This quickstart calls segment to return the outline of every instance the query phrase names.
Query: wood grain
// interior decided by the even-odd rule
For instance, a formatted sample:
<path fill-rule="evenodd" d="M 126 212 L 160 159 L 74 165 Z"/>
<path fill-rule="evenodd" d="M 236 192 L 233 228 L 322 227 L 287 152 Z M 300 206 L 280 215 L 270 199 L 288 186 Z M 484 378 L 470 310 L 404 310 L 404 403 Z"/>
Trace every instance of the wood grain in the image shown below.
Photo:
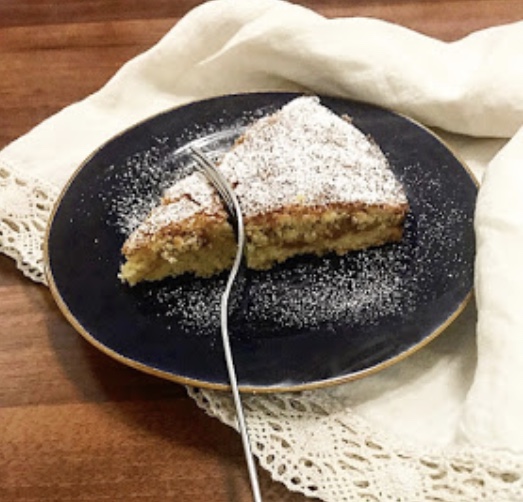
<path fill-rule="evenodd" d="M 71 328 L 55 306 L 47 289 L 24 278 L 9 258 L 0 255 L 0 500 L 5 502 L 64 501 L 152 501 L 233 502 L 250 500 L 240 441 L 236 433 L 202 413 L 187 396 L 183 387 L 126 368 L 91 347 Z M 0 148 L 63 107 L 86 96 L 101 86 L 124 62 L 156 43 L 177 21 L 199 2 L 192 0 L 175 1 L 169 0 L 3 0 L 0 4 Z M 449 42 L 481 28 L 519 20 L 523 17 L 523 3 L 519 0 L 409 0 L 377 1 L 312 0 L 297 2 L 327 16 L 369 16 L 395 22 Z M 286 491 L 263 474 L 263 490 L 270 500 L 303 501 L 302 495 L 288 496 Z"/>

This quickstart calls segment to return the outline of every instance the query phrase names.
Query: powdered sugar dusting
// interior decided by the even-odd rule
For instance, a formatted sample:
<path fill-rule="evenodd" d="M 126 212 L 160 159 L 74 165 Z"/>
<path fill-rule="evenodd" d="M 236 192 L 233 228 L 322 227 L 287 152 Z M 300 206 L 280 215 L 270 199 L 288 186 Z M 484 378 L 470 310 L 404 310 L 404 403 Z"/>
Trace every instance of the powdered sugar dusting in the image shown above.
<path fill-rule="evenodd" d="M 122 186 L 127 188 L 123 191 L 116 190 L 111 196 L 111 208 L 110 217 L 115 219 L 114 229 L 127 236 L 139 226 L 148 213 L 157 205 L 162 192 L 176 180 L 176 173 L 170 168 L 171 158 L 167 138 L 156 138 L 155 144 L 147 150 L 136 154 L 125 160 L 125 165 L 119 167 L 113 166 L 107 167 L 107 176 L 112 179 L 112 183 L 117 187 Z"/>
<path fill-rule="evenodd" d="M 300 97 L 290 102 L 274 115 L 261 119 L 245 132 L 243 141 L 224 157 L 220 168 L 234 186 L 246 218 L 259 213 L 278 209 L 298 200 L 300 204 L 314 206 L 335 203 L 403 204 L 407 202 L 402 187 L 396 179 L 380 149 L 353 125 L 321 105 L 317 97 Z"/>
<path fill-rule="evenodd" d="M 404 246 L 393 245 L 351 254 L 343 257 L 329 256 L 322 258 L 296 259 L 287 264 L 266 272 L 246 271 L 246 275 L 235 290 L 236 317 L 241 321 L 231 323 L 236 336 L 244 336 L 241 326 L 249 325 L 258 328 L 257 337 L 277 336 L 278 330 L 318 328 L 326 324 L 339 323 L 343 325 L 366 325 L 376 323 L 384 316 L 405 315 L 414 308 L 417 291 L 411 287 L 406 289 L 406 281 L 412 280 L 413 260 L 412 250 L 408 244 Z M 167 280 L 157 284 L 154 289 L 144 285 L 139 285 L 145 295 L 144 308 L 151 309 L 151 303 L 168 318 L 175 315 L 179 324 L 177 328 L 203 336 L 210 336 L 218 340 L 220 301 L 227 277 L 223 274 L 210 279 Z"/>
<path fill-rule="evenodd" d="M 457 251 L 451 264 L 439 250 L 452 247 L 455 236 L 451 230 L 454 224 L 471 224 L 471 217 L 457 209 L 450 200 L 447 207 L 426 206 L 424 212 L 408 213 L 404 239 L 399 243 L 347 254 L 341 257 L 330 255 L 322 258 L 304 257 L 291 260 L 284 265 L 265 272 L 245 271 L 244 279 L 235 290 L 237 308 L 231 324 L 234 337 L 244 337 L 244 326 L 251 326 L 248 336 L 271 337 L 294 330 L 321 329 L 327 326 L 368 326 L 381 323 L 386 318 L 407 318 L 421 305 L 429 305 L 436 300 L 436 291 L 429 286 L 437 281 L 468 281 L 468 269 L 464 267 L 467 257 Z M 225 285 L 226 273 L 209 279 L 185 278 L 168 279 L 153 285 L 143 284 L 136 286 L 138 302 L 145 310 L 155 309 L 168 319 L 176 317 L 177 323 L 170 328 L 188 332 L 193 336 L 210 337 L 213 344 L 219 343 L 220 301 Z"/>
<path fill-rule="evenodd" d="M 275 211 L 294 203 L 304 206 L 321 206 L 326 204 L 349 203 L 386 204 L 399 205 L 408 203 L 405 194 L 379 147 L 348 121 L 343 119 L 320 104 L 317 97 L 299 97 L 289 103 L 276 113 L 258 120 L 245 131 L 241 142 L 223 156 L 219 167 L 234 188 L 246 221 L 257 214 Z M 211 214 L 222 206 L 208 181 L 201 175 L 195 173 L 178 182 L 166 190 L 161 203 L 166 206 L 154 211 L 151 217 L 143 222 L 131 236 L 126 245 L 128 250 L 141 244 L 147 237 L 167 225 L 177 222 L 201 212 Z"/>
<path fill-rule="evenodd" d="M 127 240 L 125 245 L 129 248 L 139 245 L 149 234 L 166 227 L 177 221 L 182 221 L 198 213 L 215 214 L 222 209 L 222 205 L 214 190 L 201 173 L 193 173 L 165 191 L 160 205 L 153 208 L 148 215 L 146 224 L 140 224 Z M 194 185 L 194 189 L 190 188 Z"/>
<path fill-rule="evenodd" d="M 125 191 L 117 190 L 110 194 L 100 194 L 99 197 L 111 197 L 110 215 L 115 221 L 112 226 L 125 237 L 129 237 L 161 201 L 162 196 L 166 194 L 173 200 L 182 194 L 194 194 L 193 200 L 198 203 L 192 208 L 193 214 L 206 205 L 209 211 L 213 211 L 217 198 L 213 188 L 203 176 L 194 172 L 195 166 L 187 153 L 186 145 L 192 144 L 209 149 L 208 155 L 217 162 L 231 146 L 234 140 L 243 130 L 246 124 L 252 121 L 258 114 L 246 114 L 235 123 L 219 125 L 211 123 L 205 127 L 195 123 L 190 130 L 186 130 L 177 139 L 185 146 L 180 148 L 172 148 L 167 137 L 156 137 L 153 146 L 126 159 L 124 167 L 109 166 L 106 170 L 107 177 L 111 178 L 115 187 L 126 187 Z M 174 203 L 168 218 L 172 221 L 187 217 L 191 214 L 187 207 L 181 208 L 179 214 Z"/>

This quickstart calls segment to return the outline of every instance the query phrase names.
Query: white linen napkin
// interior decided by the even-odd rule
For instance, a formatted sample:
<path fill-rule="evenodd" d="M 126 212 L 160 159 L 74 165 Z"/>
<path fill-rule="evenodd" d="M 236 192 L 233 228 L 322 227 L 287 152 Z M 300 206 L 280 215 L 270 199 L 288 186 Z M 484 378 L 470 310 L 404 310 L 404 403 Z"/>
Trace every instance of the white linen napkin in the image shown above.
<path fill-rule="evenodd" d="M 474 382 L 467 397 L 461 429 L 470 442 L 493 448 L 506 447 L 523 453 L 523 310 L 523 262 L 523 127 L 490 164 L 486 171 L 477 204 L 475 225 L 477 238 L 477 249 L 475 287 L 479 315 L 477 328 L 478 362 Z"/>
<path fill-rule="evenodd" d="M 523 132 L 516 134 L 523 123 L 523 22 L 487 29 L 452 43 L 444 43 L 399 26 L 374 19 L 352 18 L 328 20 L 307 9 L 278 0 L 249 1 L 219 0 L 207 2 L 188 14 L 156 46 L 125 64 L 102 89 L 48 119 L 0 151 L 0 250 L 18 259 L 19 266 L 41 270 L 41 230 L 19 224 L 14 234 L 12 222 L 20 224 L 25 216 L 15 215 L 13 191 L 23 189 L 3 181 L 15 177 L 30 186 L 48 187 L 53 197 L 65 184 L 75 169 L 94 149 L 120 131 L 156 113 L 201 98 L 237 92 L 269 90 L 299 90 L 356 99 L 383 105 L 440 130 L 483 181 L 476 214 L 477 248 L 476 288 L 478 305 L 477 364 L 474 344 L 475 316 L 470 313 L 453 327 L 457 338 L 424 350 L 412 363 L 406 360 L 383 375 L 346 385 L 344 392 L 351 395 L 350 405 L 365 417 L 403 438 L 432 442 L 439 433 L 442 445 L 464 440 L 474 445 L 523 453 L 523 314 L 523 268 L 520 257 L 523 249 L 523 170 Z M 19 241 L 33 239 L 32 253 L 25 255 Z"/>

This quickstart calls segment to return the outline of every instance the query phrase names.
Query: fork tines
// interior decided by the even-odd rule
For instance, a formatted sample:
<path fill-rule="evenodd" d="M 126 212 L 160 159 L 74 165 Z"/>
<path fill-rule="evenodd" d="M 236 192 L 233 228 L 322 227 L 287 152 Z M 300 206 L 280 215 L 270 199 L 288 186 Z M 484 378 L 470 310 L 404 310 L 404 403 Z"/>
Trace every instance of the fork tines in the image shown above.
<path fill-rule="evenodd" d="M 221 197 L 227 206 L 227 208 L 234 217 L 237 217 L 238 210 L 235 206 L 234 197 L 231 193 L 231 189 L 228 182 L 222 174 L 216 167 L 198 148 L 192 146 L 188 149 L 197 162 L 199 167 L 209 179 L 214 186 L 218 191 Z"/>

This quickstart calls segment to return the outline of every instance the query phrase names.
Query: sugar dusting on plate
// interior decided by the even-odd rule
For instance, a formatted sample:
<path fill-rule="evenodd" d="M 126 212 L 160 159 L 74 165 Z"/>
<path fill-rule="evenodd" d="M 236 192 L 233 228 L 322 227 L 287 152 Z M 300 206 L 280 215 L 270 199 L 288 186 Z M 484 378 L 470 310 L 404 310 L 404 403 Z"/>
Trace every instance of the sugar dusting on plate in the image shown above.
<path fill-rule="evenodd" d="M 396 316 L 408 316 L 425 294 L 423 301 L 428 304 L 433 300 L 418 279 L 429 273 L 428 261 L 439 260 L 436 248 L 450 243 L 454 236 L 448 232 L 450 219 L 459 220 L 468 217 L 452 206 L 452 200 L 446 208 L 432 206 L 429 199 L 426 204 L 413 206 L 407 219 L 404 238 L 402 242 L 342 256 L 312 257 L 294 259 L 267 272 L 249 272 L 248 297 L 242 299 L 241 321 L 259 327 L 264 336 L 272 336 L 280 330 L 315 328 L 331 323 L 358 325 L 377 323 L 385 317 Z M 138 285 L 131 292 L 136 298 L 137 308 L 146 314 L 163 318 L 169 329 L 216 338 L 219 328 L 219 305 L 226 274 L 208 279 L 185 277 Z M 163 190 L 175 181 L 188 174 L 193 167 L 183 152 L 175 152 L 160 138 L 156 146 L 127 160 L 125 168 L 114 170 L 119 182 L 127 188 L 112 200 L 110 217 L 116 231 L 126 238 L 156 203 Z M 247 116 L 240 123 L 224 126 L 216 125 L 187 134 L 186 142 L 196 141 L 218 159 L 253 117 Z M 438 191 L 437 180 L 424 180 L 418 165 L 404 168 L 403 181 L 412 186 L 425 186 L 424 190 Z M 454 263 L 439 269 L 442 275 L 460 274 L 462 257 L 458 254 Z"/>

